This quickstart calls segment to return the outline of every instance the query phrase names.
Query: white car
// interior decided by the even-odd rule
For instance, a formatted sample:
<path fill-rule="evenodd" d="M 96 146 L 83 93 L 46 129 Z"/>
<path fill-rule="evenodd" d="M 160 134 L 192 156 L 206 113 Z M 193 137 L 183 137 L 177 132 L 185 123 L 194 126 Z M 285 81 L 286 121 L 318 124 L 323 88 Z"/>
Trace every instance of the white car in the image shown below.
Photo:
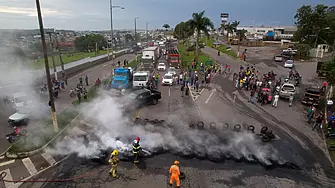
<path fill-rule="evenodd" d="M 274 61 L 277 62 L 282 62 L 283 61 L 283 57 L 280 55 L 278 55 L 274 57 Z"/>
<path fill-rule="evenodd" d="M 168 73 L 166 74 L 176 75 L 177 74 L 176 69 L 177 68 L 171 67 L 168 69 Z"/>
<path fill-rule="evenodd" d="M 167 73 L 167 74 L 164 75 L 162 81 L 162 85 L 168 85 L 172 86 L 174 83 L 174 78 L 172 74 Z"/>
<path fill-rule="evenodd" d="M 165 71 L 166 69 L 165 63 L 159 63 L 158 66 L 157 70 L 158 69 L 160 71 Z"/>
<path fill-rule="evenodd" d="M 284 65 L 285 68 L 293 68 L 294 66 L 294 61 L 292 60 L 287 60 Z"/>
<path fill-rule="evenodd" d="M 14 126 L 21 125 L 27 125 L 28 123 L 30 114 L 29 109 L 21 108 L 21 109 L 10 116 L 9 115 L 8 122 L 8 123 Z"/>

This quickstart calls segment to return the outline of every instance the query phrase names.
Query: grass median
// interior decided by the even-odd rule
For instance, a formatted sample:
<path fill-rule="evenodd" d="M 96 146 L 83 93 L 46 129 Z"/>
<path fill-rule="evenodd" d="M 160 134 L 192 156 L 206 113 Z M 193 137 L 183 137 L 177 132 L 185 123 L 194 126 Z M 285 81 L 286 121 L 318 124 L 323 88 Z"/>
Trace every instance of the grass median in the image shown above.
<path fill-rule="evenodd" d="M 200 41 L 210 47 L 220 51 L 221 52 L 226 54 L 232 57 L 233 58 L 237 58 L 237 53 L 231 49 L 227 50 L 226 46 L 224 45 L 220 45 L 214 46 L 214 40 L 215 39 L 209 38 L 206 40 L 205 38 L 201 38 Z"/>
<path fill-rule="evenodd" d="M 62 54 L 62 60 L 64 64 L 70 63 L 78 60 L 90 57 L 94 57 L 100 55 L 106 54 L 107 52 L 107 50 L 101 50 L 96 53 L 97 52 L 82 52 Z M 43 68 L 44 66 L 44 58 L 39 58 L 41 59 L 33 60 L 32 66 L 35 68 Z M 55 66 L 60 66 L 61 64 L 60 58 L 58 54 L 57 55 L 53 55 L 55 63 Z M 53 68 L 52 57 L 53 56 L 50 56 L 48 57 L 50 68 Z"/>
<path fill-rule="evenodd" d="M 29 124 L 27 130 L 28 131 L 26 136 L 22 137 L 14 143 L 8 151 L 8 152 L 13 154 L 32 151 L 38 149 L 42 147 L 54 138 L 58 133 L 54 132 L 54 128 L 51 120 L 47 120 L 47 121 L 40 123 L 33 125 L 35 124 Z M 58 126 L 60 131 L 64 129 L 79 113 L 75 108 L 69 108 L 64 110 L 57 115 Z"/>
<path fill-rule="evenodd" d="M 142 56 L 143 55 L 140 54 L 136 55 L 135 59 L 134 59 L 128 63 L 127 67 L 132 67 L 133 69 L 137 67 L 137 65 L 141 62 L 141 58 Z"/>
<path fill-rule="evenodd" d="M 178 50 L 180 54 L 181 58 L 182 65 L 185 69 L 186 68 L 191 65 L 191 64 L 196 56 L 194 51 L 188 51 L 187 49 L 188 47 L 182 44 L 178 44 Z M 205 54 L 200 51 L 199 53 L 198 60 L 199 64 L 198 62 L 196 69 L 197 71 L 200 67 L 201 62 L 202 63 L 206 66 L 212 63 L 213 63 L 213 61 L 209 56 Z"/>

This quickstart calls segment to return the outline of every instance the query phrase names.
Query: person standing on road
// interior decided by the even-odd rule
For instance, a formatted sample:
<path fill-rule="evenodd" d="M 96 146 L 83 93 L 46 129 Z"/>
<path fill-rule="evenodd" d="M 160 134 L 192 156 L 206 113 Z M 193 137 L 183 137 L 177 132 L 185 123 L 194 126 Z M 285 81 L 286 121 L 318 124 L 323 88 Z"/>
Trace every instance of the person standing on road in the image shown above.
<path fill-rule="evenodd" d="M 83 83 L 83 77 L 81 75 L 79 78 L 79 84 L 82 85 Z"/>
<path fill-rule="evenodd" d="M 179 165 L 179 161 L 174 161 L 174 164 L 170 167 L 169 172 L 171 176 L 170 179 L 169 184 L 170 182 L 170 187 L 172 187 L 173 183 L 176 182 L 176 184 L 177 188 L 180 188 L 180 180 L 179 175 L 180 177 L 180 171 L 178 165 Z"/>
<path fill-rule="evenodd" d="M 199 92 L 199 81 L 197 79 L 195 82 L 195 88 L 196 92 Z"/>
<path fill-rule="evenodd" d="M 314 114 L 313 108 L 311 105 L 307 111 L 307 120 L 308 124 L 310 124 Z"/>
<path fill-rule="evenodd" d="M 233 102 L 235 103 L 237 95 L 238 95 L 238 92 L 237 87 L 233 93 Z"/>
<path fill-rule="evenodd" d="M 81 91 L 78 91 L 77 94 L 77 98 L 80 105 L 81 102 Z"/>
<path fill-rule="evenodd" d="M 324 117 L 322 112 L 321 112 L 317 115 L 316 120 L 312 129 L 313 132 L 315 129 L 320 130 L 322 127 L 322 125 L 324 121 Z"/>
<path fill-rule="evenodd" d="M 254 103 L 255 90 L 251 90 L 250 97 L 250 101 L 253 105 Z"/>
<path fill-rule="evenodd" d="M 276 108 L 278 105 L 279 96 L 277 92 L 274 97 L 274 101 L 272 106 Z"/>
<path fill-rule="evenodd" d="M 294 99 L 294 96 L 292 92 L 289 97 L 289 107 L 291 107 Z"/>
<path fill-rule="evenodd" d="M 86 86 L 89 86 L 88 80 L 89 81 L 88 79 L 88 75 L 86 75 L 85 78 Z"/>
<path fill-rule="evenodd" d="M 119 68 L 121 64 L 121 63 L 119 60 L 117 63 Z"/>
<path fill-rule="evenodd" d="M 117 174 L 117 165 L 118 167 L 119 160 L 117 156 L 118 154 L 118 152 L 119 151 L 115 150 L 111 153 L 111 156 L 108 162 L 110 163 L 112 167 L 109 172 L 109 176 L 110 175 L 114 178 L 118 178 L 119 176 Z"/>
<path fill-rule="evenodd" d="M 334 104 L 333 100 L 329 99 L 327 101 L 327 111 L 330 112 L 333 104 Z"/>
<path fill-rule="evenodd" d="M 185 85 L 183 83 L 181 86 L 181 97 L 185 97 L 184 96 Z"/>
<path fill-rule="evenodd" d="M 132 151 L 134 158 L 134 162 L 135 164 L 139 163 L 139 152 L 141 151 L 141 147 L 139 143 L 140 142 L 140 138 L 139 137 L 135 137 L 137 138 L 133 141 L 132 147 Z"/>

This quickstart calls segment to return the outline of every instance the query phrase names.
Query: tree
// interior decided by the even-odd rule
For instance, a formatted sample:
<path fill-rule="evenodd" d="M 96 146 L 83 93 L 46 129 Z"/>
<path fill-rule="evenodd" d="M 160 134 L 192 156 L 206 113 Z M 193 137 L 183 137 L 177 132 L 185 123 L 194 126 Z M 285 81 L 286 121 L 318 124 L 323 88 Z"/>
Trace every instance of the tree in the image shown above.
<path fill-rule="evenodd" d="M 326 74 L 326 78 L 329 84 L 334 85 L 335 85 L 335 57 L 332 57 L 329 61 L 325 62 L 325 63 L 322 68 L 325 70 Z"/>
<path fill-rule="evenodd" d="M 310 5 L 304 5 L 298 9 L 294 18 L 296 19 L 295 25 L 297 26 L 297 30 L 294 35 L 294 40 L 302 43 L 307 44 L 312 47 L 316 47 L 314 43 L 326 43 L 332 45 L 335 39 L 335 13 L 330 10 L 327 6 L 320 4 L 313 7 Z"/>
<path fill-rule="evenodd" d="M 243 41 L 246 37 L 247 30 L 241 29 L 243 30 L 236 30 L 236 33 L 239 38 L 240 41 Z"/>
<path fill-rule="evenodd" d="M 181 41 L 184 40 L 188 39 L 189 37 L 193 35 L 194 32 L 191 29 L 189 24 L 187 23 L 189 22 L 180 22 L 180 23 L 176 25 L 173 32 L 173 36 L 177 38 L 177 39 Z"/>
<path fill-rule="evenodd" d="M 188 23 L 189 26 L 191 31 L 194 33 L 196 33 L 196 59 L 198 59 L 199 51 L 199 41 L 201 33 L 202 32 L 207 36 L 209 36 L 209 33 L 210 29 L 214 29 L 214 25 L 212 21 L 207 17 L 204 16 L 205 11 L 203 11 L 199 13 L 193 13 L 192 15 L 192 19 L 189 20 Z"/>
<path fill-rule="evenodd" d="M 170 29 L 170 25 L 169 24 L 165 24 L 161 27 L 165 28 L 165 31 L 169 31 L 167 30 Z"/>
<path fill-rule="evenodd" d="M 76 50 L 81 52 L 88 51 L 95 51 L 97 44 L 98 50 L 102 50 L 104 46 L 106 46 L 107 41 L 105 40 L 104 36 L 100 35 L 90 34 L 92 35 L 87 35 L 76 38 L 75 41 L 74 40 Z"/>
<path fill-rule="evenodd" d="M 134 41 L 134 40 L 133 36 L 129 33 L 128 33 L 126 34 L 125 35 L 125 40 L 126 42 L 130 42 Z"/>
<path fill-rule="evenodd" d="M 232 33 L 237 32 L 237 27 L 240 23 L 240 21 L 236 21 L 236 19 L 234 22 L 225 24 L 221 24 L 221 28 L 222 30 L 226 30 L 227 34 L 227 42 L 229 38 L 229 34 L 234 34 Z"/>

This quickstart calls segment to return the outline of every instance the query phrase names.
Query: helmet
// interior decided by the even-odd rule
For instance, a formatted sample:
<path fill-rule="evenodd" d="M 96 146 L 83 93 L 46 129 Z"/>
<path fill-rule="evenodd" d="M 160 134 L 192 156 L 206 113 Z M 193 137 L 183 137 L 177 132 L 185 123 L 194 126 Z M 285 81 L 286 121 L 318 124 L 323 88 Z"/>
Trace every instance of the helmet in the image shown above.
<path fill-rule="evenodd" d="M 118 150 L 114 150 L 112 153 L 112 155 L 116 156 L 117 154 L 118 156 Z"/>
<path fill-rule="evenodd" d="M 174 161 L 174 165 L 178 165 L 179 163 L 179 161 Z"/>
<path fill-rule="evenodd" d="M 16 129 L 18 127 L 14 126 L 13 129 Z"/>
<path fill-rule="evenodd" d="M 140 141 L 140 137 L 136 137 L 136 139 L 134 140 Z"/>

